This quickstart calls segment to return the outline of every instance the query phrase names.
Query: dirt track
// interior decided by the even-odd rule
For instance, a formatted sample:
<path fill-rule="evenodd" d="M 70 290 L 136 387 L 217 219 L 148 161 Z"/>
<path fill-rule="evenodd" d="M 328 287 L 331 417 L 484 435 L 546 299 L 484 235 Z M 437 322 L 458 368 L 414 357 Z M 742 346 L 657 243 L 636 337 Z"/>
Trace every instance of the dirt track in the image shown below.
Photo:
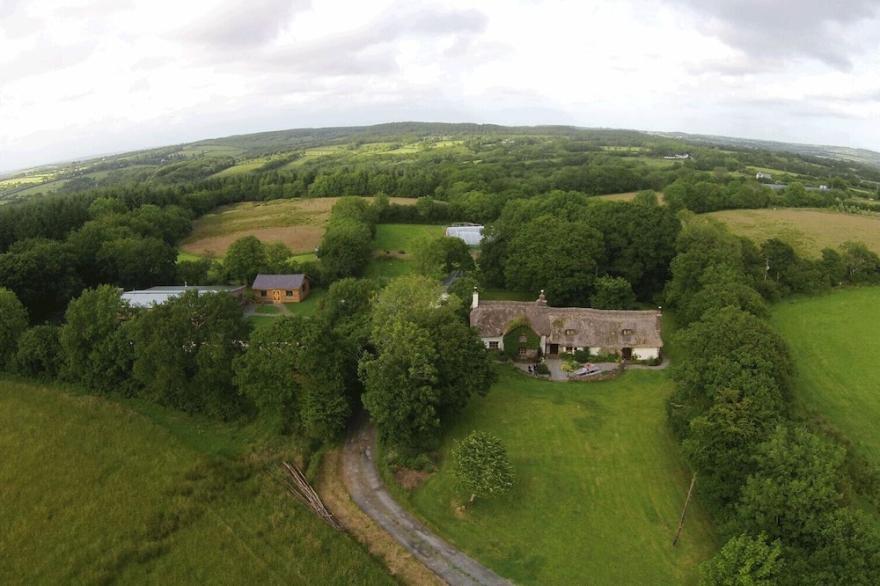
<path fill-rule="evenodd" d="M 344 448 L 342 465 L 343 479 L 353 501 L 368 515 L 414 556 L 450 585 L 509 585 L 510 583 L 449 544 L 431 532 L 402 508 L 391 496 L 385 488 L 379 476 L 373 456 L 375 441 L 375 429 L 369 425 L 361 425 L 349 438 Z"/>

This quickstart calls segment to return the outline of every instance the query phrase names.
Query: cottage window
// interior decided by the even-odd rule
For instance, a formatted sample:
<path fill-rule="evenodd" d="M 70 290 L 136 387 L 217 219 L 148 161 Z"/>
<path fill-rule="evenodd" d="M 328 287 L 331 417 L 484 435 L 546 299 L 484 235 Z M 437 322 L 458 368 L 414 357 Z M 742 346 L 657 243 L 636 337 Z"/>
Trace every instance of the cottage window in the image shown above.
<path fill-rule="evenodd" d="M 566 346 L 566 352 L 569 353 L 573 353 L 574 351 L 574 347 L 572 346 Z"/>
<path fill-rule="evenodd" d="M 260 296 L 262 297 L 266 297 L 267 295 L 267 291 L 265 290 L 261 290 L 260 292 Z"/>
<path fill-rule="evenodd" d="M 528 339 L 526 335 L 521 335 L 518 340 L 520 342 L 518 343 L 524 344 L 528 342 Z"/>
<path fill-rule="evenodd" d="M 572 329 L 566 329 L 565 331 L 565 335 L 570 336 L 574 335 L 576 334 L 576 330 Z"/>
<path fill-rule="evenodd" d="M 293 291 L 291 290 L 286 290 L 285 292 L 286 296 L 291 297 L 293 296 Z"/>
<path fill-rule="evenodd" d="M 632 329 L 623 329 L 622 331 L 622 335 L 627 336 L 634 334 Z"/>
<path fill-rule="evenodd" d="M 520 347 L 518 350 L 518 355 L 521 357 L 525 357 L 527 352 L 527 348 L 523 347 Z"/>
<path fill-rule="evenodd" d="M 496 350 L 499 348 L 499 342 L 497 341 L 489 341 L 488 346 L 489 349 Z"/>

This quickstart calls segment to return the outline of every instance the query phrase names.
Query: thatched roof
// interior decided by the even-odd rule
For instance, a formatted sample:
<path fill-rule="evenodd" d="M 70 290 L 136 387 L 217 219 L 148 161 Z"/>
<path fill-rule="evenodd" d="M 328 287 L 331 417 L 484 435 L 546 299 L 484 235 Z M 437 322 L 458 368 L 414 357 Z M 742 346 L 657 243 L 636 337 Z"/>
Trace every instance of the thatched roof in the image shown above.
<path fill-rule="evenodd" d="M 535 333 L 548 338 L 549 343 L 567 346 L 582 347 L 620 348 L 629 347 L 662 347 L 658 310 L 640 311 L 602 310 L 586 308 L 557 308 L 538 302 L 491 301 L 482 301 L 470 312 L 470 324 L 477 329 L 482 337 L 501 337 L 514 326 L 523 321 L 527 322 Z"/>

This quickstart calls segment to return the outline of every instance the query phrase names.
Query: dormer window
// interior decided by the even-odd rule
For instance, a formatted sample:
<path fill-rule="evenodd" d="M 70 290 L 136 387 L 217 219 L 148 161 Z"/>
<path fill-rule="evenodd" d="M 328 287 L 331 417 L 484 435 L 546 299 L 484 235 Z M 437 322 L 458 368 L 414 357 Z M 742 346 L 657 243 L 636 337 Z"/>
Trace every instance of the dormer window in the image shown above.
<path fill-rule="evenodd" d="M 631 329 L 626 328 L 622 330 L 622 335 L 625 336 L 629 336 L 633 334 L 633 330 Z"/>
<path fill-rule="evenodd" d="M 574 335 L 576 334 L 576 330 L 572 329 L 566 329 L 565 331 L 565 335 L 570 336 Z"/>
<path fill-rule="evenodd" d="M 518 343 L 524 344 L 528 342 L 528 339 L 526 335 L 521 335 L 518 340 L 520 342 Z"/>

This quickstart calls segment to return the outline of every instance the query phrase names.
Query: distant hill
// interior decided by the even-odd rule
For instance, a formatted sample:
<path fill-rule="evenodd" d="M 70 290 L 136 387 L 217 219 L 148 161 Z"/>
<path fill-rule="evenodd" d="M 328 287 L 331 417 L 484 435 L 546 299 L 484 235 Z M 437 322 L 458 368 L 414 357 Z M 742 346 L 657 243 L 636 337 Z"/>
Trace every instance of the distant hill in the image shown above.
<path fill-rule="evenodd" d="M 654 132 L 655 135 L 704 145 L 788 153 L 812 157 L 848 161 L 870 166 L 880 169 L 880 153 L 867 149 L 838 146 L 804 144 L 710 135 L 691 134 L 679 132 Z"/>
<path fill-rule="evenodd" d="M 552 125 L 524 126 L 466 123 L 398 122 L 366 126 L 291 129 L 215 138 L 118 154 L 95 156 L 65 163 L 55 163 L 0 175 L 0 205 L 25 201 L 39 194 L 65 194 L 125 185 L 189 185 L 208 179 L 225 179 L 237 175 L 302 172 L 307 185 L 318 175 L 355 168 L 386 171 L 398 175 L 417 166 L 427 173 L 435 173 L 439 164 L 465 166 L 497 164 L 500 177 L 543 168 L 550 174 L 566 166 L 568 175 L 555 183 L 559 189 L 577 189 L 577 178 L 588 162 L 612 160 L 631 167 L 641 165 L 637 174 L 668 173 L 683 165 L 697 171 L 726 172 L 742 177 L 755 175 L 757 169 L 773 174 L 777 181 L 798 181 L 814 187 L 825 183 L 851 187 L 855 195 L 874 197 L 880 187 L 880 152 L 844 147 L 806 145 L 717 136 Z M 671 174 L 657 181 L 658 185 L 675 180 Z M 626 172 L 618 168 L 607 173 L 618 176 Z M 485 189 L 485 183 L 476 182 L 473 189 Z M 489 172 L 486 182 L 495 181 Z"/>

